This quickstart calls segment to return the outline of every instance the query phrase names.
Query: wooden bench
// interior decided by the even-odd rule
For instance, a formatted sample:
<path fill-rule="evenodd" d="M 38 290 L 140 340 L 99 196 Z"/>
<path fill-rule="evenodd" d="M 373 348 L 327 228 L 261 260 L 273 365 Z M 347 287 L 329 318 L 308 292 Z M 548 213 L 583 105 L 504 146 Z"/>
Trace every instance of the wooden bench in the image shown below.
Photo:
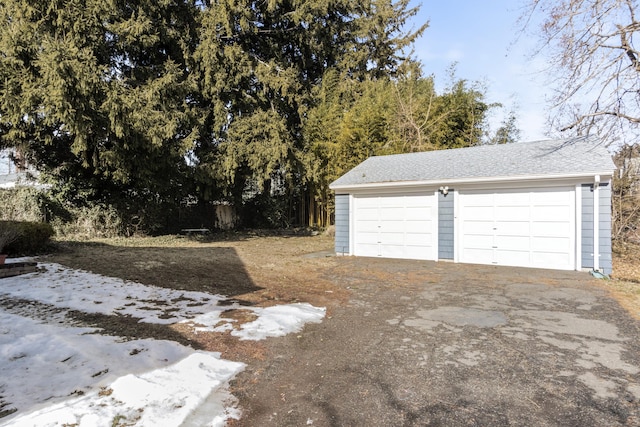
<path fill-rule="evenodd" d="M 182 234 L 190 235 L 195 234 L 202 234 L 200 235 L 210 234 L 210 229 L 206 228 L 190 228 L 188 229 L 183 229 L 181 230 Z"/>
<path fill-rule="evenodd" d="M 8 263 L 0 265 L 0 278 L 10 277 L 30 273 L 36 271 L 37 263 L 35 262 L 16 262 L 14 263 Z"/>

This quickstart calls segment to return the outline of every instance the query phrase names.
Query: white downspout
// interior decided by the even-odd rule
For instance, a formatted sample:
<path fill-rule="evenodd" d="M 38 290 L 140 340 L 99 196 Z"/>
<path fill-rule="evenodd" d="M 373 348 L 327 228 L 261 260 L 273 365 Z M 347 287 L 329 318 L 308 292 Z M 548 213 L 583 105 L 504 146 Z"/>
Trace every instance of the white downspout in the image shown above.
<path fill-rule="evenodd" d="M 600 271 L 599 260 L 599 195 L 599 191 L 600 175 L 596 175 L 594 180 L 593 193 L 593 240 L 593 271 Z"/>
<path fill-rule="evenodd" d="M 440 204 L 439 195 L 440 191 L 436 189 L 434 192 L 434 199 L 436 204 L 435 207 L 436 217 L 435 221 L 432 221 L 432 230 L 433 238 L 435 243 L 433 246 L 432 259 L 439 262 L 439 247 L 440 243 L 439 238 L 439 208 Z"/>
<path fill-rule="evenodd" d="M 456 263 L 460 262 L 460 256 L 462 239 L 462 235 L 461 226 L 462 222 L 459 217 L 461 212 L 460 207 L 460 202 L 459 191 L 457 190 L 453 192 L 454 210 L 454 262 Z"/>
<path fill-rule="evenodd" d="M 575 258 L 575 267 L 576 271 L 580 271 L 582 268 L 582 184 L 576 184 L 575 189 L 575 201 L 574 199 L 575 207 L 575 248 L 574 252 Z"/>
<path fill-rule="evenodd" d="M 354 252 L 355 244 L 354 246 L 355 232 L 354 227 L 355 223 L 354 216 L 355 204 L 354 195 L 349 192 L 349 213 L 348 217 L 349 225 L 349 240 L 348 255 L 353 256 Z"/>

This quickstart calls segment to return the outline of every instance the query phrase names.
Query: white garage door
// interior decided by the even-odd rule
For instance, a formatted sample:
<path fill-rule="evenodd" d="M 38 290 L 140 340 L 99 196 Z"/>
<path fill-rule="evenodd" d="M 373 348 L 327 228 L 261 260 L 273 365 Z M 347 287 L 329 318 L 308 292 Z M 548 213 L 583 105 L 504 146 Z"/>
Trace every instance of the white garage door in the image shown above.
<path fill-rule="evenodd" d="M 437 232 L 437 217 L 436 196 L 432 194 L 416 194 L 373 196 L 354 196 L 354 254 L 358 256 L 376 256 L 388 258 L 400 258 L 436 260 L 435 236 Z"/>
<path fill-rule="evenodd" d="M 555 188 L 553 189 L 538 189 L 508 190 L 489 192 L 461 192 L 459 196 L 459 262 L 573 270 L 575 266 L 575 197 L 573 188 Z"/>

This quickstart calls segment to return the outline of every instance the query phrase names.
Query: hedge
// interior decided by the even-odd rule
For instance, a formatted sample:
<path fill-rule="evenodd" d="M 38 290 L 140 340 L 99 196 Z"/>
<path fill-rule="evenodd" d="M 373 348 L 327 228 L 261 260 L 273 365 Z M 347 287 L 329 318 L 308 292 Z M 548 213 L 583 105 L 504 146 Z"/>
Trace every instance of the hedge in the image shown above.
<path fill-rule="evenodd" d="M 15 221 L 0 221 L 5 226 L 13 227 L 18 231 L 19 235 L 14 241 L 10 243 L 4 248 L 3 252 L 10 255 L 31 255 L 41 253 L 47 249 L 51 238 L 54 234 L 54 229 L 50 224 L 41 222 Z"/>

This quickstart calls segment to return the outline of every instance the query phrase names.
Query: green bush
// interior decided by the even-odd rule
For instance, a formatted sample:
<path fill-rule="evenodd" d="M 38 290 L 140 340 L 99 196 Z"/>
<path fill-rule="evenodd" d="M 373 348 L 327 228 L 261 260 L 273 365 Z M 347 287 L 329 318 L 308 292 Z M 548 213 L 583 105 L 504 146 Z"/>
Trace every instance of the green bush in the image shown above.
<path fill-rule="evenodd" d="M 17 231 L 18 237 L 12 242 L 11 242 L 4 248 L 3 252 L 10 255 L 31 255 L 40 253 L 46 250 L 51 238 L 54 234 L 53 228 L 49 223 L 20 221 L 0 221 L 2 228 L 13 228 Z"/>

